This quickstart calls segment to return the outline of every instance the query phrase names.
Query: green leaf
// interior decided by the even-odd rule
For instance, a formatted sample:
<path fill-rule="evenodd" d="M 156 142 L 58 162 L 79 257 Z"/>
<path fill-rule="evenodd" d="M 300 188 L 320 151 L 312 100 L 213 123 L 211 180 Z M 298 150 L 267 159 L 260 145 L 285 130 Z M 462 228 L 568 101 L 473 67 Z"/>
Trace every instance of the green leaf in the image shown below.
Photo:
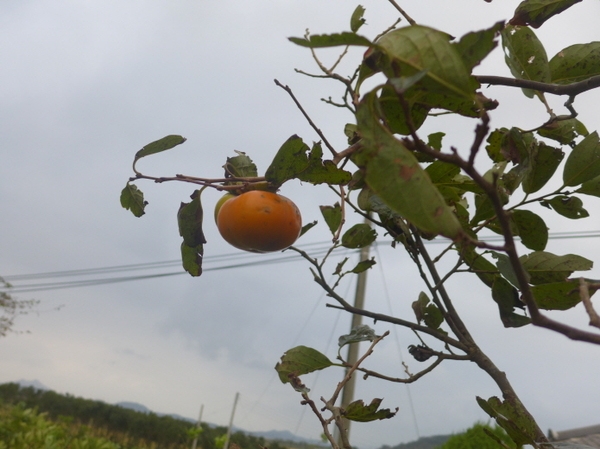
<path fill-rule="evenodd" d="M 137 188 L 138 187 L 133 184 L 128 183 L 122 191 L 120 197 L 120 202 L 123 208 L 131 211 L 133 215 L 139 218 L 145 213 L 144 209 L 148 202 L 144 200 L 144 196 L 142 191 Z"/>
<path fill-rule="evenodd" d="M 563 181 L 565 186 L 577 186 L 600 175 L 600 142 L 598 133 L 594 131 L 586 137 L 578 144 L 575 146 L 566 161 L 563 173 Z"/>
<path fill-rule="evenodd" d="M 594 76 L 600 75 L 600 42 L 593 42 L 585 44 L 576 44 L 568 47 L 562 50 L 550 60 L 549 64 L 552 75 L 552 82 L 558 84 L 568 84 L 586 80 Z"/>
<path fill-rule="evenodd" d="M 426 325 L 428 327 L 432 329 L 438 329 L 444 321 L 444 317 L 440 309 L 435 304 L 431 302 L 427 295 L 423 292 L 421 292 L 417 301 L 412 302 L 412 307 L 418 323 L 423 321 Z"/>
<path fill-rule="evenodd" d="M 554 140 L 564 145 L 571 144 L 578 135 L 589 135 L 584 125 L 578 120 L 574 118 L 564 120 L 557 120 L 537 130 L 537 133 L 541 136 Z"/>
<path fill-rule="evenodd" d="M 459 41 L 454 45 L 459 53 L 462 57 L 466 67 L 471 70 L 481 62 L 497 45 L 495 38 L 499 32 L 504 26 L 504 22 L 498 22 L 488 29 L 469 33 L 461 37 Z"/>
<path fill-rule="evenodd" d="M 285 352 L 280 361 L 276 364 L 275 368 L 282 383 L 290 382 L 290 376 L 298 376 L 329 367 L 333 364 L 325 355 L 314 349 L 304 346 L 298 346 Z"/>
<path fill-rule="evenodd" d="M 542 218 L 536 214 L 528 210 L 514 210 L 512 213 L 512 219 L 518 230 L 518 234 L 523 244 L 528 248 L 535 251 L 542 251 L 545 249 L 548 239 L 548 229 Z"/>
<path fill-rule="evenodd" d="M 510 21 L 510 25 L 529 25 L 535 28 L 539 28 L 545 21 L 567 9 L 582 0 L 524 0 L 518 6 L 513 17 Z"/>
<path fill-rule="evenodd" d="M 406 135 L 410 134 L 410 126 L 403 105 L 399 100 L 397 94 L 391 85 L 386 85 L 381 90 L 379 101 L 381 109 L 386 118 L 386 121 L 391 131 L 398 134 Z M 403 97 L 409 106 L 410 118 L 415 129 L 419 129 L 426 119 L 431 108 L 418 102 L 418 98 L 413 98 L 410 94 Z"/>
<path fill-rule="evenodd" d="M 187 139 L 179 135 L 168 135 L 168 136 L 153 142 L 145 146 L 135 154 L 134 162 L 143 157 L 165 151 L 173 148 L 185 142 Z"/>
<path fill-rule="evenodd" d="M 530 319 L 526 316 L 515 313 L 514 311 L 516 307 L 523 307 L 523 304 L 520 302 L 519 297 L 518 290 L 505 279 L 497 275 L 492 285 L 492 298 L 498 305 L 500 317 L 505 328 L 515 328 L 530 324 Z"/>
<path fill-rule="evenodd" d="M 376 232 L 369 224 L 361 223 L 353 226 L 343 234 L 341 243 L 344 247 L 352 249 L 362 248 L 367 246 L 374 242 L 377 236 Z"/>
<path fill-rule="evenodd" d="M 369 269 L 376 264 L 374 258 L 372 258 L 368 260 L 364 260 L 358 263 L 350 272 L 355 273 L 353 274 L 358 274 L 365 271 Z"/>
<path fill-rule="evenodd" d="M 202 263 L 204 250 L 203 248 L 203 244 L 199 244 L 198 246 L 194 247 L 189 246 L 182 242 L 181 246 L 182 264 L 183 268 L 192 276 L 197 277 L 202 274 Z"/>
<path fill-rule="evenodd" d="M 529 155 L 531 147 L 537 143 L 530 133 L 523 132 L 517 128 L 510 128 L 512 129 L 501 128 L 494 131 L 488 136 L 486 149 L 490 158 L 496 163 L 508 161 L 512 162 L 516 164 L 523 162 Z"/>
<path fill-rule="evenodd" d="M 179 232 L 183 239 L 181 246 L 182 264 L 184 269 L 191 275 L 195 277 L 202 275 L 202 263 L 204 251 L 203 246 L 206 242 L 202 227 L 203 217 L 203 211 L 200 199 L 201 190 L 197 190 L 191 195 L 192 201 L 189 203 L 181 203 L 177 216 Z"/>
<path fill-rule="evenodd" d="M 481 254 L 477 253 L 472 247 L 466 247 L 461 248 L 461 256 L 470 269 L 478 276 L 483 283 L 489 287 L 492 287 L 494 281 L 498 275 L 499 272 L 496 266 L 487 259 Z"/>
<path fill-rule="evenodd" d="M 581 300 L 579 289 L 579 284 L 578 280 L 550 283 L 533 286 L 531 290 L 538 307 L 545 310 L 567 310 L 577 305 Z M 596 290 L 589 289 L 590 297 L 594 294 Z"/>
<path fill-rule="evenodd" d="M 474 198 L 476 210 L 474 215 L 471 221 L 471 225 L 477 225 L 477 224 L 490 219 L 495 216 L 495 210 L 493 204 L 488 196 L 484 194 L 476 194 Z"/>
<path fill-rule="evenodd" d="M 473 100 L 477 84 L 471 76 L 457 48 L 451 44 L 449 35 L 429 27 L 413 25 L 394 30 L 384 35 L 379 39 L 377 43 L 387 56 L 380 67 L 390 79 L 402 74 L 405 78 L 426 70 L 426 76 L 419 82 L 419 86 L 431 91 Z M 387 58 L 389 63 L 384 62 Z"/>
<path fill-rule="evenodd" d="M 427 145 L 439 151 L 441 151 L 442 147 L 442 140 L 443 138 L 446 134 L 443 132 L 436 132 L 428 135 L 428 140 Z"/>
<path fill-rule="evenodd" d="M 341 207 L 339 203 L 335 203 L 335 206 L 319 206 L 322 214 L 331 232 L 335 235 L 341 223 L 342 219 L 342 214 Z"/>
<path fill-rule="evenodd" d="M 314 48 L 322 48 L 340 46 L 345 46 L 349 45 L 354 46 L 373 46 L 372 42 L 368 39 L 353 32 L 344 32 L 325 35 L 311 35 L 306 38 L 301 38 L 293 37 L 287 38 L 292 42 L 303 47 Z"/>
<path fill-rule="evenodd" d="M 580 193 L 592 196 L 600 197 L 600 176 L 596 177 L 583 183 L 579 189 L 574 192 L 576 193 Z"/>
<path fill-rule="evenodd" d="M 491 255 L 498 261 L 496 265 L 500 273 L 514 286 L 518 288 L 520 287 L 520 285 L 509 258 L 506 254 L 496 252 L 492 250 Z"/>
<path fill-rule="evenodd" d="M 440 193 L 433 184 L 412 153 L 386 129 L 382 125 L 376 112 L 376 95 L 372 92 L 367 94 L 359 106 L 357 112 L 359 131 L 363 140 L 363 148 L 356 158 L 356 163 L 365 168 L 367 185 L 393 210 L 401 215 L 422 231 L 435 234 L 441 234 L 450 238 L 455 238 L 463 231 L 460 223 Z"/>
<path fill-rule="evenodd" d="M 431 164 L 427 166 L 425 170 L 434 184 L 440 184 L 449 182 L 453 180 L 460 172 L 460 168 L 456 165 L 445 162 L 440 161 L 436 161 Z"/>
<path fill-rule="evenodd" d="M 526 26 L 518 27 L 507 25 L 505 29 L 501 32 L 503 48 L 505 53 L 505 61 L 511 72 L 515 78 L 520 79 L 549 83 L 551 80 L 551 76 L 546 52 L 542 44 L 532 30 Z M 530 98 L 537 94 L 541 98 L 544 94 L 527 89 L 523 89 L 524 94 Z"/>
<path fill-rule="evenodd" d="M 236 156 L 227 158 L 226 163 L 223 167 L 225 172 L 224 175 L 227 178 L 233 177 L 237 178 L 242 177 L 256 177 L 258 174 L 257 168 L 252 159 L 243 152 L 235 150 L 237 154 Z"/>
<path fill-rule="evenodd" d="M 340 185 L 347 184 L 352 178 L 352 174 L 339 168 L 331 161 L 322 161 L 323 152 L 319 143 L 314 144 L 312 150 L 304 143 L 300 137 L 293 135 L 286 141 L 278 151 L 271 164 L 265 174 L 267 181 L 276 186 L 279 186 L 288 180 L 296 178 L 300 180 L 316 184 L 324 183 Z"/>
<path fill-rule="evenodd" d="M 378 410 L 378 409 L 383 399 L 374 398 L 368 406 L 365 405 L 363 400 L 358 400 L 351 403 L 347 406 L 343 414 L 346 419 L 357 422 L 369 422 L 377 420 L 389 419 L 395 416 L 398 410 L 397 407 L 394 413 L 388 409 L 384 409 Z"/>
<path fill-rule="evenodd" d="M 583 204 L 582 200 L 574 196 L 558 195 L 549 200 L 540 201 L 541 205 L 551 208 L 561 215 L 571 219 L 577 219 L 589 217 L 589 214 L 587 210 L 583 208 Z"/>
<path fill-rule="evenodd" d="M 507 128 L 500 128 L 502 129 L 497 129 L 491 132 L 486 140 L 487 141 L 486 150 L 489 157 L 494 163 L 498 163 L 507 160 L 502 150 L 502 145 L 504 138 L 505 134 L 509 132 Z"/>
<path fill-rule="evenodd" d="M 365 9 L 362 5 L 358 5 L 355 9 L 351 17 L 350 24 L 351 31 L 355 34 L 366 21 L 363 17 L 364 13 L 365 13 Z"/>
<path fill-rule="evenodd" d="M 378 336 L 376 335 L 374 330 L 367 325 L 360 325 L 352 329 L 350 334 L 340 336 L 338 340 L 338 344 L 339 348 L 340 348 L 348 344 L 361 342 L 366 341 L 374 341 Z"/>
<path fill-rule="evenodd" d="M 586 271 L 592 268 L 593 262 L 581 256 L 570 254 L 559 256 L 548 252 L 538 251 L 519 257 L 523 267 L 530 275 L 530 283 L 534 285 L 563 282 L 575 271 Z"/>
<path fill-rule="evenodd" d="M 547 182 L 551 179 L 564 157 L 564 152 L 560 149 L 549 146 L 542 142 L 538 142 L 531 146 L 529 156 L 525 162 L 525 170 L 522 182 L 523 191 L 528 194 L 536 192 L 545 186 Z"/>
<path fill-rule="evenodd" d="M 365 211 L 371 211 L 377 213 L 383 225 L 390 235 L 397 240 L 403 238 L 404 235 L 409 235 L 410 231 L 408 226 L 402 217 L 381 200 L 379 196 L 372 192 L 368 187 L 364 187 L 359 194 L 357 199 L 357 203 L 360 208 Z"/>
<path fill-rule="evenodd" d="M 317 225 L 317 221 L 315 219 L 315 221 L 308 223 L 302 227 L 300 234 L 300 236 L 302 236 L 312 228 Z"/>
<path fill-rule="evenodd" d="M 200 191 L 196 190 L 191 196 L 192 200 L 190 203 L 181 203 L 177 216 L 178 222 L 179 232 L 182 237 L 185 244 L 190 247 L 194 248 L 207 242 L 206 241 L 202 228 L 203 218 L 203 211 L 200 199 Z"/>
<path fill-rule="evenodd" d="M 481 408 L 491 417 L 495 419 L 499 426 L 503 428 L 518 447 L 525 444 L 531 444 L 536 441 L 538 426 L 526 409 L 515 399 L 506 398 L 504 402 L 497 397 L 492 397 L 487 400 L 477 397 L 476 399 Z"/>

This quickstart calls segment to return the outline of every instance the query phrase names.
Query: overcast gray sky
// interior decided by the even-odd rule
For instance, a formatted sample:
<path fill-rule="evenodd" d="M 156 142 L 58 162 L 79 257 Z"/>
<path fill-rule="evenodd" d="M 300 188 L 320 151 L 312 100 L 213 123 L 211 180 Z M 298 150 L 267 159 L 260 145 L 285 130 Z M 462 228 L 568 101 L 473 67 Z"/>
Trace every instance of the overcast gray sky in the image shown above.
<path fill-rule="evenodd" d="M 119 194 L 130 174 L 132 157 L 142 146 L 167 134 L 182 134 L 189 141 L 172 151 L 146 158 L 137 165 L 142 172 L 154 175 L 220 176 L 226 157 L 245 150 L 263 171 L 280 145 L 294 133 L 310 143 L 318 138 L 274 78 L 290 86 L 335 147 L 344 148 L 343 125 L 353 117 L 321 102 L 320 98 L 341 94 L 335 82 L 308 78 L 294 72 L 294 68 L 316 72 L 308 51 L 286 41 L 289 36 L 346 30 L 356 3 L 344 1 L 105 1 L 101 2 L 20 0 L 0 2 L 0 133 L 2 137 L 0 173 L 0 276 L 178 260 L 180 239 L 175 218 L 179 203 L 187 200 L 193 186 L 138 182 L 150 203 L 146 215 L 138 220 L 119 206 Z M 241 253 L 221 240 L 209 216 L 206 222 L 206 268 L 249 262 L 255 266 L 208 271 L 199 279 L 185 274 L 140 281 L 18 294 L 20 298 L 41 300 L 36 312 L 18 320 L 15 329 L 26 332 L 0 339 L 0 382 L 34 378 L 59 392 L 110 402 L 136 401 L 158 412 L 195 417 L 203 403 L 205 421 L 226 425 L 236 392 L 242 394 L 234 424 L 249 430 L 285 429 L 315 439 L 322 433 L 314 416 L 305 412 L 295 391 L 277 380 L 273 367 L 285 350 L 303 343 L 335 357 L 337 337 L 349 329 L 349 316 L 325 307 L 326 299 L 301 259 L 283 263 L 281 254 L 260 256 Z M 465 276 L 449 283 L 458 307 L 485 351 L 507 374 L 542 427 L 559 430 L 598 423 L 598 347 L 571 342 L 545 330 L 530 328 L 503 330 L 488 291 L 473 278 Z M 366 400 L 384 396 L 383 406 L 401 408 L 394 420 L 352 426 L 353 443 L 365 449 L 412 440 L 420 436 L 460 431 L 486 418 L 473 397 L 499 394 L 494 384 L 470 364 L 449 361 L 419 382 L 408 387 L 375 381 L 359 382 L 357 396 Z M 426 0 L 401 3 L 419 23 L 437 27 L 457 36 L 511 17 L 517 1 Z M 382 245 L 374 254 L 379 262 L 370 272 L 366 307 L 411 317 L 410 304 L 422 289 L 407 256 Z M 597 24 L 600 4 L 586 0 L 538 30 L 550 56 L 570 44 L 600 40 Z M 400 376 L 402 359 L 416 372 L 420 366 L 407 355 L 406 346 L 417 343 L 411 333 L 399 330 L 380 345 L 371 361 L 373 367 Z M 492 116 L 492 125 L 536 126 L 544 109 L 515 90 Z M 305 222 L 321 219 L 317 205 L 335 203 L 335 197 L 326 189 L 287 183 L 281 191 L 299 205 Z M 396 19 L 396 12 L 385 0 L 365 1 L 367 24 L 363 33 L 372 38 Z M 599 202 L 585 197 L 591 218 L 574 223 L 537 209 L 554 231 L 599 230 Z M 599 238 L 551 241 L 547 250 L 559 254 L 573 252 L 594 259 L 600 250 Z M 475 124 L 450 119 L 440 122 L 447 132 L 445 144 L 465 148 Z M 341 373 L 331 370 L 305 377 L 316 398 L 331 394 Z M 599 91 L 576 101 L 581 120 L 592 130 L 600 127 L 598 115 Z M 322 222 L 298 242 L 310 250 L 331 237 Z M 508 74 L 499 48 L 477 72 Z M 563 315 L 570 323 L 587 324 L 581 307 Z M 177 263 L 140 274 L 182 272 Z M 203 196 L 209 211 L 219 195 L 209 191 Z M 488 96 L 505 96 L 507 88 L 487 89 Z M 358 63 L 361 51 L 355 51 L 345 67 Z M 352 297 L 354 285 L 342 284 L 341 291 Z M 391 328 L 383 322 L 373 326 L 379 334 Z M 323 59 L 333 61 L 336 53 L 325 51 Z M 587 276 L 599 278 L 598 264 Z M 104 277 L 133 274 L 114 272 Z"/>

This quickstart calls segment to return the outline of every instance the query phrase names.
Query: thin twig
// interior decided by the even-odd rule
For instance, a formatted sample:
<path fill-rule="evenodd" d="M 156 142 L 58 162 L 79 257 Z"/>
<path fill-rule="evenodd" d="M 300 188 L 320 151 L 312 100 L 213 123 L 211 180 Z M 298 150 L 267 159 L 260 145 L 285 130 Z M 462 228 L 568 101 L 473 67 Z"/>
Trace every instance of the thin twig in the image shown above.
<path fill-rule="evenodd" d="M 285 90 L 290 96 L 294 102 L 306 119 L 310 125 L 320 137 L 330 151 L 334 157 L 338 154 L 322 132 L 314 123 L 295 96 L 289 86 L 281 84 L 277 79 L 274 79 L 275 84 Z"/>
<path fill-rule="evenodd" d="M 395 0 L 388 0 L 399 12 L 411 25 L 416 25 L 416 22 L 399 6 Z"/>
<path fill-rule="evenodd" d="M 579 290 L 581 299 L 587 313 L 590 319 L 589 323 L 591 327 L 592 326 L 600 328 L 600 317 L 594 308 L 590 298 L 589 286 L 585 279 L 581 277 L 579 280 Z M 597 289 L 600 285 L 596 287 Z"/>
<path fill-rule="evenodd" d="M 529 89 L 557 95 L 567 95 L 573 97 L 581 93 L 600 87 L 600 75 L 594 76 L 582 81 L 563 85 L 559 84 L 546 83 L 528 80 L 496 76 L 479 75 L 475 77 L 479 83 L 490 85 L 499 85 Z M 568 102 L 570 107 L 572 104 L 572 98 Z"/>

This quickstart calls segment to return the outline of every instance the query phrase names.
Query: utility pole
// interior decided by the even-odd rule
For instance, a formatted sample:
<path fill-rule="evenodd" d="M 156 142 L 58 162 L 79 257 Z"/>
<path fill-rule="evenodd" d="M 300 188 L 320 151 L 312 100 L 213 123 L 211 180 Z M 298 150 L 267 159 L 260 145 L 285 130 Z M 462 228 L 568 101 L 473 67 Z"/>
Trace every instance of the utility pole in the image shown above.
<path fill-rule="evenodd" d="M 364 309 L 364 304 L 366 288 L 367 274 L 366 270 L 357 275 L 357 283 L 355 293 L 354 307 L 360 309 Z M 354 374 L 346 384 L 342 390 L 341 407 L 345 409 L 354 399 L 355 382 L 356 378 Z M 352 366 L 358 360 L 359 342 L 348 344 L 348 349 L 346 361 Z M 357 314 L 352 314 L 351 331 L 362 324 L 362 316 Z M 360 257 L 361 262 L 367 260 L 369 257 L 370 246 L 361 248 Z M 343 423 L 348 435 L 350 430 L 350 420 L 343 419 Z M 338 433 L 338 444 L 342 446 L 341 437 Z M 365 223 L 370 225 L 370 220 L 365 217 Z M 339 430 L 336 427 L 336 432 Z"/>
<path fill-rule="evenodd" d="M 200 410 L 198 419 L 197 424 L 197 429 L 200 429 L 201 427 L 201 422 L 203 411 L 204 406 L 202 403 Z M 199 435 L 196 435 L 193 441 L 192 445 L 192 449 L 196 449 Z"/>
<path fill-rule="evenodd" d="M 229 424 L 225 443 L 223 449 L 228 449 L 232 430 L 234 416 L 237 404 L 239 397 L 239 392 L 236 392 L 234 403 L 231 415 Z"/>

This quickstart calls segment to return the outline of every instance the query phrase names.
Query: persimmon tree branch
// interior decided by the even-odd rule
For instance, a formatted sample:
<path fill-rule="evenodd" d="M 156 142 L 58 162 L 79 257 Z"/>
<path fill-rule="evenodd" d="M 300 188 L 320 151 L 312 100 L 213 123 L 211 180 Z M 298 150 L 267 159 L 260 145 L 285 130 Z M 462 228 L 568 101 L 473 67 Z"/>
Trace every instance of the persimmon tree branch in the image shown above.
<path fill-rule="evenodd" d="M 300 103 L 289 86 L 281 84 L 276 78 L 274 81 L 276 85 L 280 87 L 288 93 L 309 124 L 313 129 L 319 136 L 335 158 L 337 152 L 329 142 L 323 133 L 315 124 Z"/>
<path fill-rule="evenodd" d="M 410 24 L 411 25 L 416 25 L 416 21 L 409 16 L 403 8 L 401 8 L 395 0 L 388 0 L 394 7 Z"/>
<path fill-rule="evenodd" d="M 146 175 L 138 172 L 134 177 L 129 178 L 130 182 L 140 179 L 144 179 L 153 181 L 156 183 L 170 182 L 174 181 L 185 182 L 205 186 L 212 187 L 218 190 L 226 191 L 231 190 L 244 190 L 251 186 L 266 183 L 266 179 L 264 176 L 250 177 L 238 177 L 216 178 L 202 178 L 179 174 L 171 177 L 158 177 Z M 240 183 L 235 185 L 225 185 L 222 183 Z"/>
<path fill-rule="evenodd" d="M 528 80 L 497 76 L 477 75 L 475 77 L 481 84 L 494 85 L 501 85 L 511 87 L 530 89 L 552 94 L 561 96 L 566 95 L 573 97 L 584 92 L 600 87 L 600 75 L 593 76 L 585 80 L 568 84 L 558 84 L 546 83 Z"/>
<path fill-rule="evenodd" d="M 590 284 L 583 278 L 579 278 L 579 293 L 586 311 L 590 319 L 589 324 L 595 327 L 600 328 L 600 317 L 595 310 L 591 301 L 589 289 L 591 285 L 595 289 L 600 289 L 600 284 Z"/>

